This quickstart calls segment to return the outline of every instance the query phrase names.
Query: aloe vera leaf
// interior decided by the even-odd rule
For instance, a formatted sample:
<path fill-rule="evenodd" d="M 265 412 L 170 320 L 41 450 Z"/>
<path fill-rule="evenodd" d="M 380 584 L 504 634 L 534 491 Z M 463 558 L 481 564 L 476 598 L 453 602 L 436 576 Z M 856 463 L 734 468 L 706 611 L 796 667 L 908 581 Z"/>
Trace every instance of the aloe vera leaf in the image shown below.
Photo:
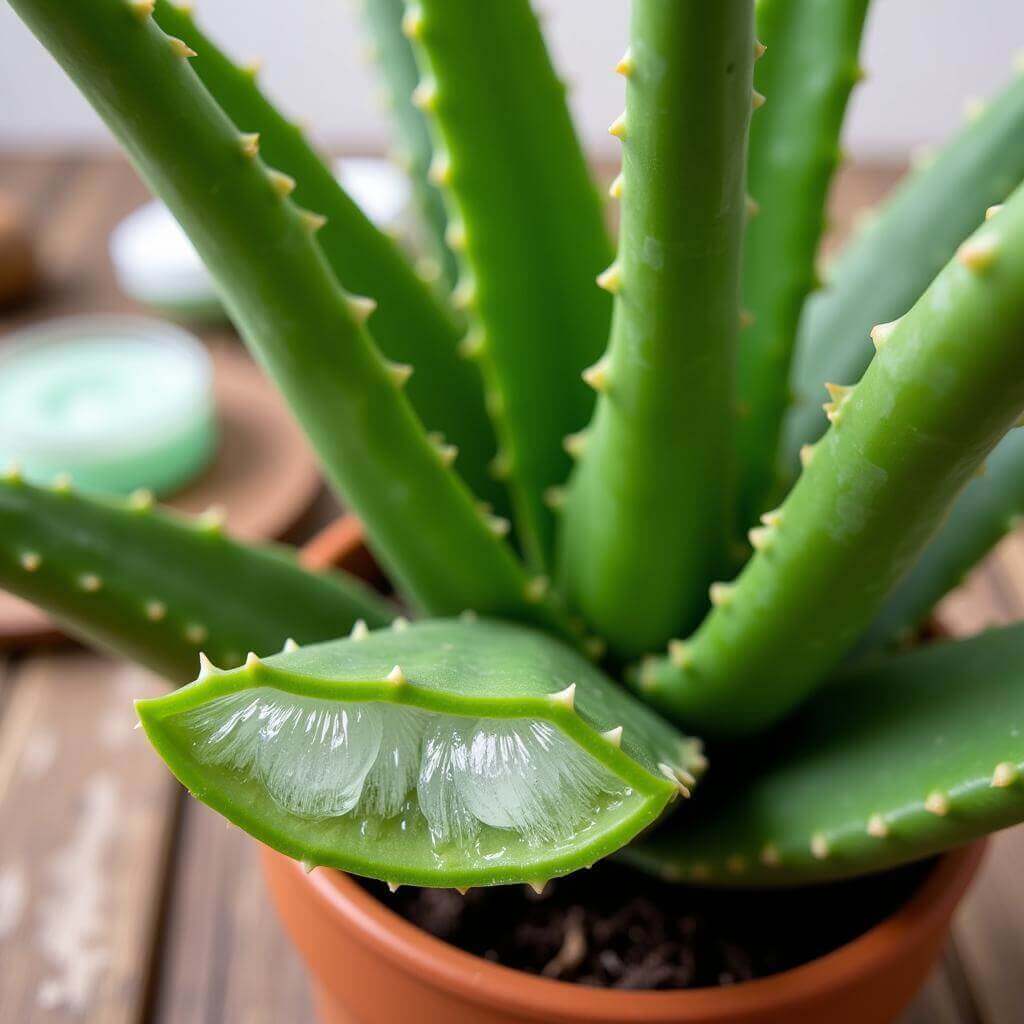
<path fill-rule="evenodd" d="M 707 781 L 699 794 L 707 800 L 625 853 L 632 862 L 664 876 L 723 886 L 802 885 L 877 871 L 934 854 L 1024 820 L 1024 628 L 1019 625 L 881 660 L 847 671 L 816 695 L 791 723 L 740 758 L 718 791 Z"/>
<path fill-rule="evenodd" d="M 793 370 L 794 403 L 784 429 L 780 468 L 783 482 L 793 479 L 798 471 L 800 447 L 815 441 L 828 428 L 817 398 L 824 380 L 847 383 L 859 378 L 873 356 L 868 334 L 874 324 L 893 321 L 905 313 L 963 240 L 972 232 L 987 208 L 1004 200 L 1024 178 L 1024 73 L 1018 72 L 1011 84 L 961 130 L 937 156 L 908 177 L 845 248 L 828 274 L 826 288 L 811 298 L 801 322 Z"/>
<path fill-rule="evenodd" d="M 896 323 L 879 326 L 873 333 L 878 352 L 860 383 L 851 389 L 833 387 L 827 410 L 833 426 L 809 453 L 803 474 L 780 508 L 764 516 L 764 524 L 750 533 L 756 552 L 735 583 L 713 585 L 712 601 L 717 605 L 691 641 L 648 663 L 638 679 L 655 705 L 705 734 L 745 734 L 767 727 L 805 699 L 853 646 L 883 604 L 886 596 L 939 526 L 958 493 L 1019 416 L 1024 397 L 1024 185 L 960 249 L 913 308 Z"/>
<path fill-rule="evenodd" d="M 544 880 L 588 865 L 614 851 L 660 817 L 675 795 L 692 786 L 704 763 L 698 744 L 677 732 L 570 649 L 534 631 L 500 622 L 426 621 L 305 648 L 224 671 L 210 669 L 194 683 L 170 695 L 138 703 L 140 719 L 157 750 L 189 791 L 264 843 L 309 865 L 326 865 L 395 883 L 458 887 Z M 478 816 L 499 814 L 501 790 L 523 782 L 516 799 L 546 799 L 544 823 L 556 833 L 485 824 Z M 545 737 L 546 751 L 506 731 L 512 721 Z M 483 752 L 473 749 L 473 737 L 488 732 L 506 737 Z M 264 710 L 265 733 L 257 733 L 253 700 Z M 386 797 L 397 771 L 403 800 Z M 302 713 L 301 742 L 292 740 L 293 717 Z M 503 763 L 517 764 L 525 776 L 493 771 Z M 327 768 L 321 756 L 324 736 L 334 752 Z M 580 799 L 578 772 L 589 777 Z M 458 744 L 456 757 L 445 756 L 446 745 Z M 426 819 L 442 806 L 448 817 Z M 282 739 L 294 747 L 273 749 Z M 438 819 L 450 826 L 439 834 Z"/>
<path fill-rule="evenodd" d="M 433 144 L 424 115 L 411 99 L 420 77 L 413 48 L 402 29 L 405 6 L 404 0 L 361 0 L 361 13 L 375 60 L 384 80 L 392 123 L 401 158 L 410 179 L 414 203 L 420 222 L 430 272 L 423 275 L 429 278 L 436 275 L 446 290 L 453 288 L 459 275 L 457 261 L 446 240 L 448 218 L 443 195 L 429 177 L 429 170 L 433 157 Z"/>
<path fill-rule="evenodd" d="M 482 380 L 477 368 L 460 357 L 457 348 L 463 330 L 433 292 L 433 285 L 420 279 L 394 241 L 370 222 L 337 181 L 333 173 L 310 144 L 302 127 L 284 117 L 264 94 L 252 69 L 236 66 L 197 25 L 189 9 L 165 0 L 157 0 L 153 13 L 159 27 L 197 52 L 190 64 L 211 95 L 241 132 L 258 134 L 258 149 L 265 162 L 295 180 L 294 202 L 326 218 L 315 238 L 340 284 L 349 292 L 373 298 L 379 304 L 372 321 L 373 338 L 388 358 L 416 368 L 407 385 L 407 395 L 428 429 L 442 433 L 459 451 L 457 470 L 479 497 L 490 502 L 504 515 L 508 496 L 488 470 L 497 443 L 484 406 Z"/>
<path fill-rule="evenodd" d="M 280 388 L 347 504 L 364 520 L 371 547 L 398 588 L 420 608 L 434 614 L 454 614 L 467 608 L 540 624 L 569 634 L 548 598 L 531 586 L 527 574 L 501 537 L 509 525 L 479 507 L 451 467 L 453 452 L 428 437 L 401 388 L 411 368 L 389 363 L 376 348 L 364 324 L 373 304 L 343 292 L 313 237 L 318 221 L 288 199 L 292 179 L 266 166 L 190 69 L 188 45 L 165 34 L 151 17 L 149 1 L 99 0 L 70 5 L 57 0 L 15 0 L 12 6 L 108 122 L 155 193 L 163 199 L 181 223 L 220 286 L 230 312 L 248 344 Z"/>
<path fill-rule="evenodd" d="M 31 486 L 12 471 L 0 476 L 0 586 L 51 612 L 75 634 L 136 661 L 179 683 L 193 678 L 200 649 L 228 662 L 240 660 L 249 649 L 269 654 L 278 651 L 289 637 L 303 643 L 333 638 L 348 631 L 359 618 L 374 626 L 384 625 L 395 616 L 391 606 L 356 579 L 340 572 L 313 573 L 302 569 L 287 548 L 245 546 L 226 537 L 215 514 L 190 520 L 153 508 L 150 494 L 142 491 L 126 501 L 108 501 L 80 496 L 61 480 L 51 489 Z"/>
<path fill-rule="evenodd" d="M 753 0 L 706 4 L 667 4 L 659 0 L 637 0 L 632 9 L 629 51 L 619 66 L 626 79 L 626 113 L 617 123 L 623 146 L 623 173 L 611 190 L 622 202 L 619 253 L 603 282 L 616 298 L 609 351 L 583 375 L 598 394 L 596 414 L 582 440 L 564 511 L 559 577 L 569 598 L 618 656 L 631 657 L 662 647 L 681 628 L 692 629 L 707 610 L 707 585 L 726 566 L 734 512 L 731 472 L 735 348 L 739 327 L 739 275 L 746 208 L 744 183 L 747 135 L 752 106 Z"/>
<path fill-rule="evenodd" d="M 989 553 L 1001 539 L 1018 526 L 1024 510 L 1024 434 L 1015 429 L 999 443 L 985 464 L 983 472 L 969 483 L 954 504 L 947 519 L 911 568 L 895 586 L 856 649 L 859 654 L 876 647 L 903 642 L 921 626 L 943 597 L 962 583 L 969 571 Z"/>
<path fill-rule="evenodd" d="M 555 74 L 530 0 L 425 0 L 408 6 L 405 24 L 425 72 L 416 98 L 436 129 L 438 142 L 432 178 L 442 185 L 451 205 L 450 241 L 464 268 L 454 297 L 472 321 L 465 351 L 481 364 L 499 444 L 494 470 L 510 487 L 518 536 L 531 566 L 547 570 L 554 550 L 554 517 L 544 498 L 547 489 L 563 484 L 571 468 L 563 438 L 585 426 L 593 410 L 593 395 L 580 378 L 581 371 L 598 357 L 609 333 L 611 302 L 594 282 L 611 258 L 599 201 L 566 106 L 564 85 Z"/>
<path fill-rule="evenodd" d="M 800 315 L 808 295 L 816 286 L 816 255 L 823 228 L 827 190 L 840 159 L 839 137 L 850 92 L 863 75 L 857 58 L 869 0 L 761 0 L 757 5 L 757 34 L 768 50 L 755 69 L 755 87 L 769 102 L 751 125 L 748 182 L 753 214 L 744 241 L 743 302 L 751 324 L 742 334 L 738 367 L 739 414 L 736 433 L 743 526 L 749 526 L 766 507 L 774 486 L 780 430 L 790 399 L 790 369 Z"/>

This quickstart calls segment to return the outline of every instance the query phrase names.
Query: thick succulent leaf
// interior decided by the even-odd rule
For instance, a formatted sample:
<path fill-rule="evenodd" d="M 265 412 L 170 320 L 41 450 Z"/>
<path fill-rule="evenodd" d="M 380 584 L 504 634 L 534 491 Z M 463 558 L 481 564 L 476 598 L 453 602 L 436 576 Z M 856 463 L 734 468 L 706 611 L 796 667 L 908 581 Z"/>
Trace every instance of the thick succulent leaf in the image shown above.
<path fill-rule="evenodd" d="M 594 283 L 611 258 L 599 201 L 570 118 L 564 87 L 552 65 L 538 21 L 529 0 L 419 0 L 407 3 L 406 27 L 425 73 L 416 95 L 438 133 L 432 176 L 451 202 L 450 242 L 460 257 L 463 273 L 453 298 L 467 311 L 472 325 L 464 352 L 481 363 L 499 444 L 494 473 L 507 481 L 511 493 L 517 534 L 533 568 L 548 568 L 554 550 L 555 518 L 545 501 L 546 489 L 563 484 L 571 466 L 562 439 L 585 426 L 593 407 L 593 396 L 579 374 L 599 356 L 608 334 L 611 301 Z"/>
<path fill-rule="evenodd" d="M 633 4 L 630 51 L 619 66 L 627 80 L 626 113 L 618 123 L 623 145 L 623 171 L 612 191 L 623 200 L 618 259 L 602 280 L 616 298 L 609 351 L 583 375 L 600 394 L 595 415 L 579 446 L 579 465 L 573 475 L 564 511 L 560 574 L 570 599 L 619 657 L 633 657 L 661 647 L 681 629 L 693 629 L 707 610 L 707 586 L 728 564 L 734 514 L 732 481 L 734 368 L 739 327 L 739 281 L 746 208 L 744 185 L 747 135 L 752 111 L 753 7 L 751 0 L 722 0 L 714 4 L 667 4 L 660 0 L 638 0 Z"/>
<path fill-rule="evenodd" d="M 1024 820 L 1024 626 L 1014 626 L 964 641 L 945 643 L 850 670 L 825 689 L 787 726 L 754 747 L 715 758 L 716 765 L 734 763 L 723 779 L 708 779 L 694 803 L 656 835 L 626 852 L 631 861 L 663 876 L 725 886 L 808 884 L 879 870 L 933 854 Z"/>
<path fill-rule="evenodd" d="M 177 683 L 193 678 L 200 649 L 228 663 L 240 660 L 249 649 L 266 654 L 278 651 L 289 637 L 304 643 L 329 639 L 348 631 L 359 618 L 375 626 L 387 624 L 395 614 L 390 605 L 359 581 L 340 572 L 314 573 L 302 569 L 288 549 L 244 546 L 226 537 L 215 515 L 191 520 L 152 508 L 152 496 L 141 492 L 127 501 L 106 501 L 80 496 L 61 483 L 50 489 L 34 487 L 12 473 L 0 477 L 0 586 L 31 601 L 57 617 L 76 635 L 140 662 Z"/>
<path fill-rule="evenodd" d="M 704 763 L 698 744 L 677 732 L 570 649 L 538 633 L 508 624 L 438 620 L 366 633 L 360 628 L 348 639 L 301 649 L 226 671 L 210 669 L 193 684 L 166 697 L 139 703 L 139 714 L 154 746 L 190 792 L 268 845 L 313 865 L 327 865 L 388 881 L 429 886 L 462 886 L 543 880 L 588 865 L 619 848 L 660 817 L 675 795 L 691 788 Z"/>

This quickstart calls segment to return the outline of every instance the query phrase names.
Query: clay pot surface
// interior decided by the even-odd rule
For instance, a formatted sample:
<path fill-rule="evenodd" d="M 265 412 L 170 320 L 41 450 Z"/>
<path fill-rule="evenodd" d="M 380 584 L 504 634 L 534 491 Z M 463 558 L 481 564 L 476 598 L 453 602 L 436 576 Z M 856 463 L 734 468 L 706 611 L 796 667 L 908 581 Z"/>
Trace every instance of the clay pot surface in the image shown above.
<path fill-rule="evenodd" d="M 262 860 L 268 886 L 286 928 L 310 970 L 322 1024 L 519 1024 L 530 1022 L 704 1024 L 890 1024 L 914 997 L 942 950 L 955 909 L 980 865 L 986 843 L 980 842 L 945 855 L 900 910 L 848 944 L 815 961 L 768 978 L 729 987 L 667 992 L 633 992 L 590 988 L 528 975 L 473 956 L 429 935 L 395 914 L 344 873 L 322 868 L 307 874 L 300 864 L 265 847 Z M 305 563 L 315 568 L 334 564 L 356 569 L 366 564 L 358 522 L 348 519 L 332 525 L 306 550 Z"/>

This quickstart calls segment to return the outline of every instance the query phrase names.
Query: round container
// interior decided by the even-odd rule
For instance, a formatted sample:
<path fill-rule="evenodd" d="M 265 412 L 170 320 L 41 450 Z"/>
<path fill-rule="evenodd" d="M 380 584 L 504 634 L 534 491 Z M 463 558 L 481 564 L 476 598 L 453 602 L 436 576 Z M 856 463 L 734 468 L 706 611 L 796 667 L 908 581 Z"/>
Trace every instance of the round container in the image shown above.
<path fill-rule="evenodd" d="M 58 475 L 67 472 L 82 491 L 123 495 L 143 487 L 163 496 L 173 492 L 198 475 L 214 455 L 217 437 L 211 360 L 205 348 L 187 332 L 159 321 L 122 315 L 63 318 L 8 335 L 0 344 L 0 464 L 16 462 L 31 481 L 47 485 Z"/>
<path fill-rule="evenodd" d="M 410 1019 L 420 1024 L 630 1024 L 890 1024 L 914 997 L 944 947 L 953 913 L 979 867 L 985 847 L 984 840 L 941 857 L 927 878 L 901 909 L 853 941 L 812 962 L 774 976 L 729 987 L 672 992 L 629 992 L 589 988 L 521 973 L 468 954 L 428 934 L 392 912 L 344 873 L 322 867 L 308 874 L 299 863 L 264 847 L 263 872 L 282 919 L 311 973 L 321 1024 L 389 1024 Z M 348 517 L 326 530 L 306 548 L 303 561 L 310 569 L 335 565 L 354 570 L 362 565 L 363 550 L 357 521 Z"/>

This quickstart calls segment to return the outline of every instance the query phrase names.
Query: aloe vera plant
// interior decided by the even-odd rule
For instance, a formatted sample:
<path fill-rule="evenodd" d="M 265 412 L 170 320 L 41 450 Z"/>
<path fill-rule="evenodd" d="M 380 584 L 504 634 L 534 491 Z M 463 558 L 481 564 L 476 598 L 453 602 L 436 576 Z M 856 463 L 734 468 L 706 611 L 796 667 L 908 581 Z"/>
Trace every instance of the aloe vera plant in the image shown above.
<path fill-rule="evenodd" d="M 400 143 L 419 192 L 427 250 L 417 266 L 361 217 L 304 139 L 257 86 L 170 0 L 9 0 L 119 136 L 142 175 L 174 211 L 214 274 L 246 342 L 288 400 L 394 586 L 395 605 L 341 574 L 309 573 L 284 554 L 230 542 L 208 517 L 193 525 L 151 510 L 145 495 L 121 505 L 78 497 L 66 480 L 40 490 L 11 473 L 0 482 L 0 584 L 54 612 L 73 630 L 191 685 L 138 706 L 149 739 L 190 791 L 261 840 L 313 867 L 333 866 L 398 884 L 458 886 L 543 882 L 615 853 L 668 879 L 712 885 L 808 884 L 903 864 L 1024 819 L 1020 691 L 1024 681 L 1024 639 L 1019 626 L 898 656 L 883 649 L 915 627 L 1024 510 L 1021 441 L 1010 432 L 1024 408 L 1024 93 L 1018 80 L 926 170 L 915 173 L 840 259 L 827 289 L 815 294 L 814 265 L 846 98 L 857 78 L 866 0 L 734 0 L 713 4 L 633 0 L 629 46 L 616 70 L 626 78 L 626 111 L 610 128 L 623 144 L 623 171 L 610 188 L 622 215 L 616 257 L 541 29 L 527 0 L 365 0 L 362 15 L 392 94 Z M 823 415 L 805 412 L 810 387 L 828 396 Z"/>

